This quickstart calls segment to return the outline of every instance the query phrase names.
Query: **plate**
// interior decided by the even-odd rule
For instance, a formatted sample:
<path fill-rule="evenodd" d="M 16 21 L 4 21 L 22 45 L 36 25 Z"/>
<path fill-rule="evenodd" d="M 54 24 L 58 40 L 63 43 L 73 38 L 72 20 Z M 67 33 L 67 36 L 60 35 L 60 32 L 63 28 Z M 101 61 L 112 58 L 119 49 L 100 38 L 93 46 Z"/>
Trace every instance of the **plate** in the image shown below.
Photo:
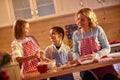
<path fill-rule="evenodd" d="M 108 58 L 103 58 L 98 61 L 100 62 L 104 62 L 114 59 L 111 57 L 106 57 Z"/>
<path fill-rule="evenodd" d="M 86 60 L 79 63 L 81 64 L 81 65 L 93 63 L 93 60 Z"/>
<path fill-rule="evenodd" d="M 66 65 L 62 65 L 62 66 L 58 68 L 62 69 L 66 69 L 74 67 L 78 65 L 78 64 L 69 65 L 65 64 Z"/>
<path fill-rule="evenodd" d="M 107 56 L 109 57 L 118 58 L 120 57 L 120 52 L 115 52 L 117 53 L 111 53 Z"/>

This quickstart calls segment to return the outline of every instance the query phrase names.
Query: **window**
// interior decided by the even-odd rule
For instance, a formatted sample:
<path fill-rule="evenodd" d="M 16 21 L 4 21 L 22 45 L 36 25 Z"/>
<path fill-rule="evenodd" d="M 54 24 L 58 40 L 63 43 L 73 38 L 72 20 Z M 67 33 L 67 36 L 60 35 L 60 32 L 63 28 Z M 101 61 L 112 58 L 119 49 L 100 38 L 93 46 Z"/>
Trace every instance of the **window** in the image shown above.
<path fill-rule="evenodd" d="M 37 5 L 38 13 L 39 16 L 43 16 L 51 14 L 54 14 L 55 12 L 53 1 L 54 0 L 36 0 Z"/>
<path fill-rule="evenodd" d="M 13 1 L 13 5 L 15 17 L 17 19 L 21 18 L 24 19 L 32 18 L 31 10 L 29 0 L 11 0 Z"/>
<path fill-rule="evenodd" d="M 22 18 L 23 19 L 27 19 L 37 16 L 37 17 L 42 16 L 50 15 L 51 14 L 55 14 L 55 11 L 54 4 L 53 0 L 12 0 L 14 10 L 15 18 L 16 19 Z"/>

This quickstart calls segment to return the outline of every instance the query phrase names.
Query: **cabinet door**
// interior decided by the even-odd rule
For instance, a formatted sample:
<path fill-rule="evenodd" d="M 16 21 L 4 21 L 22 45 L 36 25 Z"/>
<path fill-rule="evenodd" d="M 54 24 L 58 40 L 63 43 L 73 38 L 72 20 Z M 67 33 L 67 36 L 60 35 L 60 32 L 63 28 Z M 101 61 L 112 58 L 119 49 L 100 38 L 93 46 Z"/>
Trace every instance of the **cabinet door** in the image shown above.
<path fill-rule="evenodd" d="M 9 74 L 9 80 L 21 80 L 20 72 L 20 68 L 18 64 L 15 64 L 13 65 L 10 64 L 4 67 L 5 71 Z"/>
<path fill-rule="evenodd" d="M 79 9 L 80 9 L 81 4 L 80 6 L 80 0 L 54 0 L 56 3 L 57 12 L 58 14 L 71 13 L 75 12 Z"/>
<path fill-rule="evenodd" d="M 70 13 L 74 13 L 75 12 L 81 8 L 85 7 L 89 7 L 93 9 L 101 8 L 110 6 L 119 5 L 120 5 L 120 0 L 54 0 L 55 2 L 55 7 L 58 15 L 59 14 Z"/>
<path fill-rule="evenodd" d="M 0 11 L 0 27 L 4 27 L 9 25 L 12 24 L 9 10 L 8 0 L 0 0 L 0 8 L 1 6 Z"/>
<path fill-rule="evenodd" d="M 90 0 L 86 0 L 87 6 L 87 7 L 91 7 L 89 8 L 95 9 L 107 7 L 116 5 L 120 5 L 120 0 L 91 0 L 93 1 Z M 103 9 L 103 11 L 104 11 L 104 10 Z"/>

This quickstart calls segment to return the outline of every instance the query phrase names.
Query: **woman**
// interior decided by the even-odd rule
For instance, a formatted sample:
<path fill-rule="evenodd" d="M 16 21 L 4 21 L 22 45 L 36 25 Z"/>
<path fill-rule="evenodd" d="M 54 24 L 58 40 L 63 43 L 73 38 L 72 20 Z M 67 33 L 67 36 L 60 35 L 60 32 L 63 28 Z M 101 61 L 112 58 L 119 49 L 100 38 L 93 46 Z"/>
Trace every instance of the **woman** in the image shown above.
<path fill-rule="evenodd" d="M 14 30 L 14 34 L 15 40 L 13 41 L 11 45 L 12 49 L 12 53 L 14 60 L 18 62 L 20 65 L 21 63 L 21 71 L 22 75 L 21 73 L 22 77 L 23 75 L 24 74 L 32 72 L 37 70 L 36 66 L 37 64 L 40 60 L 40 59 L 44 60 L 49 61 L 49 59 L 46 59 L 42 53 L 42 51 L 40 51 L 40 48 L 34 37 L 33 37 L 28 34 L 29 32 L 29 24 L 28 22 L 24 20 L 18 19 L 15 23 L 13 30 Z"/>
<path fill-rule="evenodd" d="M 84 9 L 80 9 L 76 14 L 76 24 L 78 25 L 79 29 L 74 32 L 73 35 L 73 51 L 75 54 L 77 58 L 81 57 L 81 61 L 84 60 L 82 61 L 86 60 L 90 60 L 94 62 L 95 61 L 100 59 L 101 57 L 106 56 L 107 56 L 110 51 L 110 48 L 106 35 L 101 26 L 99 26 L 96 16 L 92 9 L 88 8 L 82 8 Z M 84 71 L 80 72 L 80 77 L 81 75 L 82 80 L 97 80 L 95 79 L 104 80 L 115 80 L 116 73 L 112 65 L 102 68 L 99 68 L 91 70 Z"/>
<path fill-rule="evenodd" d="M 55 59 L 56 61 L 56 66 L 59 67 L 63 66 L 64 64 L 71 60 L 73 60 L 73 57 L 70 49 L 68 45 L 67 47 L 66 43 L 65 45 L 63 41 L 64 35 L 64 31 L 61 27 L 57 26 L 53 27 L 50 29 L 50 39 L 52 43 L 51 45 L 46 48 L 45 52 L 45 56 L 50 59 Z M 51 78 L 51 80 L 74 80 L 73 75 L 74 74 L 66 74 L 68 75 L 59 76 L 55 78 Z"/>

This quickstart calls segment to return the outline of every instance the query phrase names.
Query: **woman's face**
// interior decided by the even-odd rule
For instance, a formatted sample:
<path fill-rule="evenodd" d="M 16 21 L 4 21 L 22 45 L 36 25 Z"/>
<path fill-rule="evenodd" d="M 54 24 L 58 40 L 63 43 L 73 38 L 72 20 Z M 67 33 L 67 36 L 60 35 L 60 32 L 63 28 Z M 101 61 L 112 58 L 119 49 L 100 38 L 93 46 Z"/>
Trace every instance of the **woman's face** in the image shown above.
<path fill-rule="evenodd" d="M 78 13 L 76 22 L 78 26 L 82 28 L 87 27 L 89 27 L 89 20 L 86 16 L 82 14 L 79 14 Z"/>
<path fill-rule="evenodd" d="M 59 41 L 62 40 L 61 35 L 56 32 L 55 30 L 51 29 L 50 32 L 50 40 L 55 43 L 61 42 Z"/>
<path fill-rule="evenodd" d="M 23 29 L 23 37 L 26 37 L 28 35 L 29 31 L 29 24 L 27 23 Z"/>

